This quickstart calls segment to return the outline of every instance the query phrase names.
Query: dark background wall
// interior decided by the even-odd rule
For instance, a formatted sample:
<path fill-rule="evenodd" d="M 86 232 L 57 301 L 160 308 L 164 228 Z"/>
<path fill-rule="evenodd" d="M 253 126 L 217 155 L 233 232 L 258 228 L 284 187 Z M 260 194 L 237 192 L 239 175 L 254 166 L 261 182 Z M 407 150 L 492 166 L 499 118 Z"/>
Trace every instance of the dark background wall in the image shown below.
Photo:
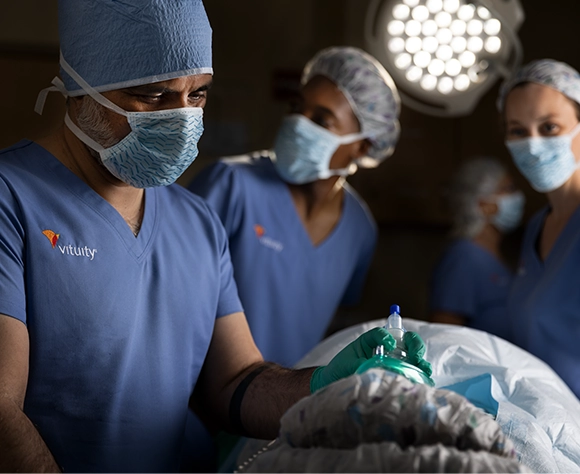
<path fill-rule="evenodd" d="M 497 84 L 483 97 L 471 116 L 451 119 L 429 117 L 403 107 L 401 118 L 402 135 L 394 155 L 377 169 L 360 171 L 349 180 L 367 202 L 380 227 L 380 240 L 362 303 L 357 309 L 342 313 L 333 325 L 334 329 L 368 319 L 383 317 L 391 303 L 401 304 L 403 316 L 426 319 L 430 272 L 445 243 L 450 221 L 440 197 L 450 175 L 463 160 L 473 155 L 496 155 L 507 165 L 528 197 L 527 218 L 544 203 L 544 198 L 531 190 L 513 167 L 503 144 L 495 103 Z M 286 109 L 285 90 L 294 84 L 305 62 L 322 47 L 349 44 L 363 47 L 361 29 L 368 0 L 254 0 L 247 2 L 228 0 L 205 0 L 214 33 L 214 58 L 215 82 L 205 114 L 206 131 L 200 145 L 201 155 L 178 182 L 184 185 L 202 168 L 220 156 L 238 154 L 271 146 L 280 119 Z M 25 137 L 33 139 L 60 123 L 65 101 L 57 94 L 50 95 L 43 117 L 35 115 L 33 109 L 38 91 L 47 86 L 58 71 L 58 46 L 56 0 L 21 0 L 17 2 L 3 2 L 0 8 L 0 89 L 3 93 L 0 103 L 0 147 L 5 147 Z M 580 2 L 573 0 L 522 0 L 526 18 L 519 33 L 523 45 L 525 62 L 550 56 L 580 69 L 580 49 L 577 31 L 580 18 Z"/>

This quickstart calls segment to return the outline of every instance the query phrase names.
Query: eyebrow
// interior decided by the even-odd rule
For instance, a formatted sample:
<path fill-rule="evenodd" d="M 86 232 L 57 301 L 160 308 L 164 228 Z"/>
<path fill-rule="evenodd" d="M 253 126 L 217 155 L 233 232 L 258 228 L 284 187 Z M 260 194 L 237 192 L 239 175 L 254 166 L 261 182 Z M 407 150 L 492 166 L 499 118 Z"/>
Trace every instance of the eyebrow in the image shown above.
<path fill-rule="evenodd" d="M 556 114 L 553 113 L 540 117 L 535 121 L 539 122 L 543 122 L 543 121 L 559 116 Z M 517 120 L 513 120 L 513 119 L 508 121 L 508 124 L 519 124 L 521 123 Z"/>
<path fill-rule="evenodd" d="M 326 107 L 318 105 L 316 106 L 315 107 L 316 111 L 320 112 L 324 114 L 332 116 L 333 118 L 337 118 L 334 112 Z"/>
<path fill-rule="evenodd" d="M 154 84 L 148 84 L 127 88 L 125 90 L 132 93 L 145 94 L 153 94 L 157 93 L 161 94 L 174 93 L 179 92 L 175 90 L 165 86 L 162 84 Z M 207 83 L 192 91 L 189 93 L 201 92 L 209 90 L 213 84 L 213 79 Z"/>

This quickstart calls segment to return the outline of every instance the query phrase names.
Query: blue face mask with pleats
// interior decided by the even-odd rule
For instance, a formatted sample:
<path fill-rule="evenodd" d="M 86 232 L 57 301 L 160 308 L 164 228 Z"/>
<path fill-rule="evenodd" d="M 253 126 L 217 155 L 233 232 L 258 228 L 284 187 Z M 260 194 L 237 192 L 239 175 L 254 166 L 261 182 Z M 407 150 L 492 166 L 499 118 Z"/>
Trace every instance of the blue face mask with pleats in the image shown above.
<path fill-rule="evenodd" d="M 536 191 L 544 193 L 552 191 L 562 186 L 572 175 L 578 167 L 576 160 L 571 147 L 573 138 L 580 132 L 580 123 L 569 134 L 551 137 L 532 137 L 506 142 L 506 146 L 509 150 L 516 166 Z"/>
<path fill-rule="evenodd" d="M 306 116 L 299 114 L 292 114 L 283 119 L 275 141 L 274 150 L 276 157 L 274 164 L 278 173 L 284 181 L 293 184 L 303 184 L 336 176 L 347 176 L 357 170 L 354 164 L 344 169 L 329 169 L 331 159 L 338 147 L 342 144 L 352 143 L 365 137 L 361 134 L 337 135 L 311 121 Z"/>
<path fill-rule="evenodd" d="M 102 162 L 109 172 L 122 181 L 136 188 L 166 186 L 176 181 L 198 156 L 197 144 L 203 132 L 203 108 L 181 108 L 151 112 L 126 112 L 126 116 L 132 131 L 118 143 L 108 148 L 103 147 L 91 139 L 74 124 L 67 115 L 64 121 L 77 137 L 91 148 L 98 152 Z"/>
<path fill-rule="evenodd" d="M 520 190 L 512 193 L 499 196 L 495 199 L 498 209 L 497 213 L 491 219 L 492 224 L 500 231 L 506 233 L 510 232 L 516 229 L 521 222 L 524 213 L 525 203 L 525 196 Z"/>
<path fill-rule="evenodd" d="M 122 181 L 136 188 L 144 188 L 166 186 L 173 183 L 188 168 L 198 155 L 198 142 L 203 132 L 203 109 L 198 107 L 189 107 L 148 112 L 129 112 L 122 109 L 95 90 L 88 84 L 61 57 L 61 66 L 92 98 L 105 107 L 126 117 L 131 129 L 130 133 L 115 145 L 105 148 L 85 134 L 70 118 L 67 113 L 64 120 L 67 126 L 84 144 L 98 152 L 103 164 L 110 173 Z M 58 89 L 65 94 L 66 90 Z"/>

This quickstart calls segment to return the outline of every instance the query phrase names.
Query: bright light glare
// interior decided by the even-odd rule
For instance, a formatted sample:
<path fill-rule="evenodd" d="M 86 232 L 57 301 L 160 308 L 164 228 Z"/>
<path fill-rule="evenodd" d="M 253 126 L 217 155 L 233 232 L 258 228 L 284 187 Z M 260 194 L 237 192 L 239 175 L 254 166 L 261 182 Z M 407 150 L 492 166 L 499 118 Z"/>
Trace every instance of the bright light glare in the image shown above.
<path fill-rule="evenodd" d="M 398 20 L 404 20 L 408 19 L 410 14 L 410 7 L 404 4 L 397 4 L 393 9 L 393 17 Z"/>
<path fill-rule="evenodd" d="M 450 28 L 450 29 L 454 36 L 461 36 L 465 34 L 467 26 L 466 22 L 456 19 L 451 23 Z"/>
<path fill-rule="evenodd" d="M 389 50 L 393 53 L 398 53 L 402 52 L 405 48 L 405 42 L 402 38 L 398 37 L 396 37 L 389 40 L 388 45 Z"/>
<path fill-rule="evenodd" d="M 406 74 L 406 78 L 411 82 L 418 82 L 422 76 L 424 71 L 420 68 L 416 66 L 411 66 L 408 70 Z"/>
<path fill-rule="evenodd" d="M 460 36 L 453 38 L 453 39 L 451 43 L 451 47 L 454 53 L 459 54 L 466 50 L 467 44 L 467 42 L 465 38 L 461 36 Z"/>
<path fill-rule="evenodd" d="M 436 54 L 437 58 L 443 60 L 441 61 L 446 61 L 450 60 L 453 56 L 453 52 L 451 47 L 447 45 L 443 45 L 438 48 L 438 49 Z"/>
<path fill-rule="evenodd" d="M 488 52 L 492 54 L 496 54 L 501 48 L 502 43 L 500 38 L 496 36 L 488 37 L 485 43 L 485 50 Z"/>
<path fill-rule="evenodd" d="M 459 9 L 457 13 L 458 18 L 464 21 L 468 21 L 472 19 L 474 15 L 475 8 L 472 4 L 468 4 L 466 5 L 462 5 Z"/>
<path fill-rule="evenodd" d="M 428 72 L 434 76 L 438 76 L 442 75 L 445 70 L 445 63 L 442 61 L 438 59 L 433 59 L 435 60 L 432 60 L 428 67 Z"/>
<path fill-rule="evenodd" d="M 414 7 L 418 5 L 419 4 L 419 0 L 403 0 L 405 4 L 409 6 L 410 7 Z"/>
<path fill-rule="evenodd" d="M 491 16 L 490 11 L 486 8 L 482 6 L 480 6 L 477 8 L 477 12 L 480 18 L 486 20 L 490 18 L 491 18 Z"/>
<path fill-rule="evenodd" d="M 422 77 L 420 84 L 423 89 L 427 91 L 431 91 L 434 90 L 437 84 L 437 78 L 434 76 L 427 74 Z"/>
<path fill-rule="evenodd" d="M 439 82 L 437 88 L 442 94 L 449 94 L 453 89 L 453 81 L 451 78 L 447 77 L 443 77 L 439 79 Z"/>
<path fill-rule="evenodd" d="M 444 0 L 443 6 L 444 10 L 451 14 L 456 13 L 460 6 L 460 1 L 458 0 Z"/>
<path fill-rule="evenodd" d="M 468 76 L 472 82 L 476 83 L 480 82 L 485 75 L 483 74 L 487 66 L 486 62 L 485 61 L 481 61 L 480 63 L 469 68 L 467 72 Z"/>
<path fill-rule="evenodd" d="M 452 17 L 448 12 L 442 11 L 435 15 L 435 21 L 440 28 L 446 28 L 450 26 L 452 21 Z"/>
<path fill-rule="evenodd" d="M 467 25 L 467 33 L 472 36 L 480 36 L 483 30 L 483 23 L 479 20 L 471 20 Z"/>
<path fill-rule="evenodd" d="M 469 87 L 471 82 L 469 78 L 466 74 L 461 74 L 455 79 L 454 83 L 455 89 L 461 92 L 467 90 Z"/>
<path fill-rule="evenodd" d="M 438 41 L 433 37 L 431 36 L 423 39 L 422 45 L 422 49 L 430 53 L 434 53 L 437 49 L 439 45 Z"/>
<path fill-rule="evenodd" d="M 454 77 L 460 74 L 462 67 L 460 63 L 457 59 L 451 59 L 446 63 L 445 67 L 445 71 L 449 76 Z"/>
<path fill-rule="evenodd" d="M 459 55 L 459 61 L 463 67 L 468 68 L 474 64 L 476 60 L 476 55 L 469 51 L 465 51 Z"/>
<path fill-rule="evenodd" d="M 467 42 L 467 49 L 472 52 L 476 53 L 480 52 L 483 48 L 483 40 L 478 36 L 471 36 Z"/>
<path fill-rule="evenodd" d="M 421 23 L 415 20 L 411 20 L 406 23 L 404 30 L 406 34 L 410 37 L 415 36 L 419 36 L 421 32 Z"/>
<path fill-rule="evenodd" d="M 490 19 L 485 22 L 484 29 L 485 33 L 490 36 L 495 36 L 499 34 L 501 30 L 501 23 L 499 20 L 495 19 Z"/>
<path fill-rule="evenodd" d="M 412 58 L 410 54 L 406 53 L 403 53 L 398 55 L 395 59 L 395 66 L 400 69 L 405 69 L 411 64 Z"/>
<path fill-rule="evenodd" d="M 413 56 L 413 61 L 415 65 L 421 68 L 426 68 L 429 64 L 431 61 L 431 55 L 428 53 L 424 51 L 420 51 Z"/>
<path fill-rule="evenodd" d="M 419 5 L 413 9 L 412 14 L 413 19 L 422 22 L 428 19 L 429 17 L 429 11 L 426 6 L 422 5 Z"/>
<path fill-rule="evenodd" d="M 422 34 L 425 36 L 434 36 L 436 33 L 438 29 L 437 23 L 433 20 L 426 20 L 422 25 Z"/>
<path fill-rule="evenodd" d="M 414 54 L 421 50 L 422 44 L 422 43 L 421 39 L 417 36 L 406 39 L 405 48 L 408 53 Z"/>
<path fill-rule="evenodd" d="M 388 33 L 392 36 L 400 36 L 405 30 L 405 24 L 401 21 L 395 20 L 388 23 L 387 29 Z"/>
<path fill-rule="evenodd" d="M 441 0 L 427 0 L 426 5 L 430 13 L 434 14 L 442 10 L 443 6 L 443 1 Z"/>
<path fill-rule="evenodd" d="M 436 33 L 436 38 L 440 44 L 449 44 L 453 38 L 453 35 L 449 29 L 441 29 Z"/>

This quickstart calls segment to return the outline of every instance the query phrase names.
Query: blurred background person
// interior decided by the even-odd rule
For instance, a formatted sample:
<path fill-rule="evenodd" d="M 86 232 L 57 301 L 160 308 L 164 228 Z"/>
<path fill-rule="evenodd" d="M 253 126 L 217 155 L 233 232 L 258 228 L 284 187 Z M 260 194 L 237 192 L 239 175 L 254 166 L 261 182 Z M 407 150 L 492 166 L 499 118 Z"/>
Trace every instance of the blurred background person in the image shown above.
<path fill-rule="evenodd" d="M 508 309 L 514 341 L 519 345 L 547 362 L 564 380 L 576 395 L 580 395 L 580 293 L 580 173 L 579 169 L 580 146 L 580 74 L 567 64 L 550 59 L 545 59 L 532 62 L 524 66 L 502 86 L 497 106 L 504 117 L 506 144 L 518 169 L 534 189 L 547 197 L 548 204 L 538 211 L 527 225 L 517 273 L 508 303 Z"/>
<path fill-rule="evenodd" d="M 479 157 L 466 162 L 459 168 L 450 185 L 448 197 L 453 219 L 452 242 L 448 245 L 434 270 L 431 281 L 430 320 L 434 322 L 464 325 L 507 338 L 509 333 L 508 315 L 506 309 L 508 295 L 513 277 L 513 272 L 502 250 L 502 242 L 506 234 L 515 230 L 519 225 L 523 215 L 525 200 L 523 193 L 516 188 L 513 180 L 505 168 L 495 157 Z"/>
<path fill-rule="evenodd" d="M 253 336 L 263 356 L 286 366 L 293 365 L 320 341 L 339 306 L 357 304 L 377 242 L 377 226 L 366 205 L 345 180 L 361 166 L 377 165 L 392 153 L 399 135 L 399 96 L 390 75 L 373 57 L 359 49 L 350 47 L 332 47 L 319 52 L 304 68 L 300 96 L 280 125 L 273 150 L 219 161 L 203 170 L 189 185 L 189 189 L 205 198 L 218 213 L 228 233 L 235 278 Z"/>

